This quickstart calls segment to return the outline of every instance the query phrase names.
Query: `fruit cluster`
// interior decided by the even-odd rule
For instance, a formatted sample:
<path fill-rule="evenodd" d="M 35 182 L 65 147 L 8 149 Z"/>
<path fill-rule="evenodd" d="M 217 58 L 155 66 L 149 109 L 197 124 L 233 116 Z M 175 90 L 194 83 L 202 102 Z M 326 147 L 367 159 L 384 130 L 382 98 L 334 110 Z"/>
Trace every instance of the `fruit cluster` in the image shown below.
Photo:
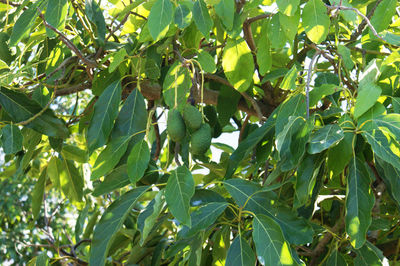
<path fill-rule="evenodd" d="M 167 132 L 171 139 L 175 142 L 180 142 L 185 138 L 187 131 L 190 135 L 190 143 L 191 151 L 193 155 L 202 155 L 209 149 L 211 142 L 212 135 L 211 128 L 208 123 L 203 123 L 203 119 L 202 115 L 199 110 L 195 107 L 187 103 L 183 110 L 183 115 L 175 108 L 169 111 L 168 115 L 167 124 Z"/>

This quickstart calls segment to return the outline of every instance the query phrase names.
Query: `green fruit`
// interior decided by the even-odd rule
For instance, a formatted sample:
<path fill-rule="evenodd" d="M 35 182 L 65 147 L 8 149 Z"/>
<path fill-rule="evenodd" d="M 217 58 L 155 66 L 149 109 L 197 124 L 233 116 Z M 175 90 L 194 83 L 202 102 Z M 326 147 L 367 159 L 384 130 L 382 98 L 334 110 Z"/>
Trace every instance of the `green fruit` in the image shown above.
<path fill-rule="evenodd" d="M 167 126 L 167 130 L 168 134 L 173 141 L 175 142 L 179 142 L 180 141 L 184 138 L 186 133 L 186 129 L 184 121 L 181 115 L 177 109 L 173 109 L 168 112 Z"/>
<path fill-rule="evenodd" d="M 202 116 L 199 110 L 195 107 L 189 104 L 187 104 L 184 109 L 183 114 L 183 118 L 186 124 L 191 132 L 195 131 L 200 128 L 202 121 Z"/>
<path fill-rule="evenodd" d="M 209 148 L 211 144 L 211 129 L 208 123 L 202 124 L 200 128 L 192 134 L 191 139 L 191 150 L 194 155 L 200 155 L 205 153 Z"/>

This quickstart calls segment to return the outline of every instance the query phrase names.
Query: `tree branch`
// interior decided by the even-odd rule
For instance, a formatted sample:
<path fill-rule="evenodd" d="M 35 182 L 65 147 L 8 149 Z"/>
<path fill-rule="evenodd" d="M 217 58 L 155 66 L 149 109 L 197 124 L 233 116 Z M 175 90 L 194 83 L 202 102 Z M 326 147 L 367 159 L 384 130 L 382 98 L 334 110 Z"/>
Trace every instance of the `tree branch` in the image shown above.
<path fill-rule="evenodd" d="M 335 10 L 333 9 L 344 10 L 349 10 L 353 11 L 363 18 L 365 22 L 371 30 L 374 35 L 376 37 L 384 42 L 386 42 L 386 40 L 377 33 L 377 32 L 371 23 L 368 17 L 366 16 L 357 9 L 352 7 L 338 6 L 332 6 L 326 5 L 329 10 Z"/>
<path fill-rule="evenodd" d="M 40 9 L 38 9 L 39 11 L 39 16 L 42 20 L 45 26 L 46 27 L 58 34 L 59 37 L 62 42 L 71 50 L 77 55 L 80 60 L 88 66 L 88 67 L 93 68 L 97 66 L 97 63 L 83 56 L 83 55 L 79 49 L 61 32 L 57 29 L 51 25 L 47 23 Z"/>
<path fill-rule="evenodd" d="M 355 32 L 350 36 L 350 40 L 356 40 L 362 33 L 364 29 L 367 24 L 367 20 L 363 19 L 363 20 L 360 24 Z M 366 16 L 368 20 L 371 19 L 377 7 L 383 0 L 378 0 L 375 5 Z"/>

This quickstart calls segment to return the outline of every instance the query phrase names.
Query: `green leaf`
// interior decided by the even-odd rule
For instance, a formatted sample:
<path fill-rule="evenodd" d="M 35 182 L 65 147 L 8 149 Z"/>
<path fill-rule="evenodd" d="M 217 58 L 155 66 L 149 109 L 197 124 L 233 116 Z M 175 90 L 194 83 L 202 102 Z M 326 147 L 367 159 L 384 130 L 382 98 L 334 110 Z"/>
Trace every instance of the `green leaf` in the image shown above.
<path fill-rule="evenodd" d="M 170 0 L 157 0 L 152 7 L 150 13 L 148 17 L 148 23 L 147 23 L 150 33 L 150 34 L 155 41 L 162 39 L 166 34 L 173 17 L 173 8 L 172 4 Z"/>
<path fill-rule="evenodd" d="M 308 200 L 311 198 L 316 178 L 320 170 L 323 161 L 323 157 L 319 155 L 306 155 L 304 159 L 301 162 L 297 170 L 297 174 L 295 188 L 295 196 L 294 207 L 296 208 L 307 204 Z"/>
<path fill-rule="evenodd" d="M 76 203 L 82 201 L 83 193 L 84 181 L 78 170 L 72 162 L 68 160 L 63 159 L 61 162 L 61 167 L 59 175 L 60 185 L 65 195 L 71 202 Z"/>
<path fill-rule="evenodd" d="M 183 4 L 181 4 L 176 7 L 174 15 L 174 21 L 178 28 L 183 29 L 189 26 L 191 22 L 192 18 L 192 14 L 190 9 L 185 5 Z"/>
<path fill-rule="evenodd" d="M 163 97 L 167 105 L 171 108 L 175 108 L 175 98 L 177 100 L 177 106 L 179 110 L 183 110 L 186 103 L 186 99 L 192 85 L 189 73 L 187 69 L 181 66 L 180 62 L 176 61 L 170 68 L 164 80 L 163 85 Z M 175 90 L 176 85 L 177 96 L 175 97 Z"/>
<path fill-rule="evenodd" d="M 336 250 L 334 250 L 330 255 L 326 262 L 326 266 L 347 266 L 347 263 L 341 254 Z"/>
<path fill-rule="evenodd" d="M 287 124 L 290 116 L 300 116 L 305 117 L 306 111 L 306 99 L 304 95 L 302 94 L 298 94 L 296 95 L 291 97 L 283 102 L 277 112 L 275 132 L 275 136 L 279 136 L 278 135 L 284 128 Z"/>
<path fill-rule="evenodd" d="M 355 251 L 357 255 L 355 259 L 354 260 L 354 265 L 367 266 L 381 266 L 383 262 L 381 258 L 383 256 L 382 255 L 381 251 L 370 243 L 366 242 L 360 249 L 356 250 Z"/>
<path fill-rule="evenodd" d="M 186 225 L 190 227 L 191 225 L 191 219 L 189 214 L 190 200 L 194 194 L 195 188 L 194 180 L 191 173 L 186 166 L 181 166 L 176 169 L 172 171 L 168 179 L 165 192 L 165 196 L 168 207 L 172 214 L 177 220 Z"/>
<path fill-rule="evenodd" d="M 127 165 L 125 164 L 120 166 L 119 166 L 114 169 L 108 174 L 104 177 L 104 181 L 95 186 L 94 190 L 92 194 L 95 198 L 96 197 L 112 192 L 112 191 L 126 186 L 130 184 L 129 178 L 127 172 Z"/>
<path fill-rule="evenodd" d="M 128 97 L 125 102 L 121 109 L 115 122 L 115 124 L 111 134 L 111 139 L 117 138 L 123 136 L 132 136 L 131 142 L 136 142 L 144 137 L 144 132 L 146 128 L 147 120 L 147 112 L 145 102 L 143 96 L 138 89 L 134 89 Z"/>
<path fill-rule="evenodd" d="M 319 153 L 322 151 L 327 149 L 336 144 L 344 138 L 344 133 L 341 127 L 336 124 L 329 124 L 312 133 L 311 137 L 310 138 L 310 142 L 308 148 L 308 153 L 313 154 Z"/>
<path fill-rule="evenodd" d="M 79 148 L 76 146 L 65 144 L 64 146 L 63 144 L 62 151 L 63 157 L 67 158 L 66 159 L 81 163 L 86 163 L 88 160 L 88 155 L 86 150 L 83 150 Z"/>
<path fill-rule="evenodd" d="M 296 90 L 296 80 L 298 76 L 298 71 L 296 65 L 294 65 L 284 77 L 284 78 L 280 86 L 281 89 L 284 90 L 292 90 L 292 91 Z"/>
<path fill-rule="evenodd" d="M 13 27 L 12 28 L 12 33 L 10 37 L 9 46 L 11 47 L 15 46 L 24 38 L 28 36 L 31 31 L 31 30 L 35 23 L 38 13 L 38 9 L 37 9 L 42 2 L 41 0 L 38 0 L 25 10 L 23 12 L 18 18 Z"/>
<path fill-rule="evenodd" d="M 7 124 L 9 125 L 4 126 L 1 131 L 2 135 L 1 136 L 1 140 L 3 148 L 4 153 L 7 154 L 13 154 L 21 150 L 22 150 L 23 136 L 18 126 L 16 126 L 11 124 Z"/>
<path fill-rule="evenodd" d="M 324 3 L 320 0 L 311 0 L 306 3 L 303 9 L 302 16 L 302 20 L 305 30 L 307 36 L 313 43 L 319 44 L 326 39 L 329 32 L 330 23 L 330 19 L 327 13 L 327 9 Z"/>
<path fill-rule="evenodd" d="M 363 161 L 361 159 L 354 157 L 349 165 L 349 172 L 346 195 L 346 218 L 345 216 L 346 231 L 350 238 L 350 242 L 353 247 L 357 249 L 363 246 L 366 240 L 366 235 L 372 220 L 371 215 L 372 208 L 373 208 L 375 199 L 370 185 L 371 181 L 368 171 L 365 166 Z"/>
<path fill-rule="evenodd" d="M 226 169 L 225 179 L 231 178 L 238 166 L 241 161 L 256 147 L 257 143 L 261 141 L 267 133 L 268 134 L 274 128 L 275 124 L 275 115 L 276 109 L 263 125 L 252 132 L 242 141 L 240 143 L 236 150 L 232 154 L 229 159 L 228 164 L 227 171 Z"/>
<path fill-rule="evenodd" d="M 287 124 L 281 132 L 277 136 L 275 142 L 277 150 L 282 163 L 281 168 L 282 171 L 287 171 L 293 169 L 298 163 L 301 158 L 304 154 L 305 146 L 308 141 L 309 137 L 309 133 L 311 130 L 309 127 L 309 123 L 306 122 L 304 118 L 291 116 Z"/>
<path fill-rule="evenodd" d="M 1 87 L 0 90 L 0 104 L 11 118 L 13 122 L 20 122 L 25 121 L 32 117 L 36 114 L 40 112 L 42 108 L 37 102 L 28 98 L 25 94 L 11 90 Z M 45 112 L 26 125 L 26 127 L 31 128 L 43 134 L 47 135 L 51 137 L 60 138 L 64 139 L 68 137 L 69 132 L 63 120 L 57 118 L 51 110 L 47 109 Z"/>
<path fill-rule="evenodd" d="M 353 69 L 354 65 L 354 63 L 351 57 L 350 49 L 343 45 L 338 45 L 338 51 L 341 56 L 343 60 L 344 66 L 349 70 Z"/>
<path fill-rule="evenodd" d="M 253 240 L 255 244 L 258 259 L 262 265 L 294 265 L 296 264 L 292 257 L 290 245 L 285 239 L 281 230 L 280 226 L 272 219 L 264 215 L 260 214 L 255 216 L 253 220 Z"/>
<path fill-rule="evenodd" d="M 384 40 L 388 43 L 395 46 L 399 46 L 400 44 L 400 35 L 385 31 L 381 35 Z"/>
<path fill-rule="evenodd" d="M 197 189 L 196 188 L 195 193 L 191 199 L 190 205 L 192 206 L 196 206 L 203 205 L 214 202 L 226 202 L 225 198 L 223 197 L 218 193 L 212 190 L 206 189 Z"/>
<path fill-rule="evenodd" d="M 193 9 L 193 15 L 194 21 L 197 27 L 206 39 L 208 39 L 211 30 L 213 25 L 213 22 L 208 12 L 208 9 L 205 2 L 202 0 L 197 0 L 194 2 Z"/>
<path fill-rule="evenodd" d="M 109 73 L 111 73 L 115 71 L 124 60 L 127 55 L 127 53 L 125 49 L 123 48 L 119 50 L 111 55 L 112 60 L 108 68 Z"/>
<path fill-rule="evenodd" d="M 43 199 L 45 188 L 47 176 L 46 169 L 43 169 L 33 189 L 32 196 L 32 210 L 33 220 L 37 220 L 41 207 L 41 206 Z"/>
<path fill-rule="evenodd" d="M 93 234 L 90 253 L 89 265 L 105 265 L 106 257 L 111 246 L 113 240 L 116 234 L 121 227 L 129 213 L 136 203 L 139 198 L 147 191 L 149 187 L 145 186 L 146 187 L 139 187 L 130 191 L 129 191 L 121 196 L 110 205 L 106 210 L 97 224 Z"/>
<path fill-rule="evenodd" d="M 396 8 L 397 0 L 383 0 L 377 7 L 370 21 L 375 30 L 379 33 L 382 31 L 387 29 L 392 22 L 392 18 L 393 16 L 396 12 Z M 372 36 L 372 33 L 369 34 Z"/>
<path fill-rule="evenodd" d="M 228 254 L 227 256 L 225 265 L 236 266 L 240 266 L 255 265 L 256 261 L 256 258 L 254 252 L 251 248 L 250 246 L 244 238 L 239 235 L 233 240 L 233 241 L 230 247 L 229 246 Z"/>
<path fill-rule="evenodd" d="M 386 189 L 388 190 L 390 196 L 397 202 L 398 206 L 400 206 L 400 170 L 394 167 L 377 156 L 375 156 L 376 166 L 377 169 L 381 177 L 386 185 Z"/>
<path fill-rule="evenodd" d="M 399 141 L 400 141 L 400 114 L 391 113 L 391 114 L 377 116 L 373 117 L 362 124 L 360 128 L 363 130 L 370 131 L 375 129 L 379 129 L 387 133 L 388 133 L 394 138 Z"/>
<path fill-rule="evenodd" d="M 295 13 L 294 15 L 288 16 L 281 13 L 279 13 L 279 21 L 285 35 L 290 44 L 291 43 L 292 43 L 298 31 L 298 28 L 300 20 L 300 10 L 298 9 Z"/>
<path fill-rule="evenodd" d="M 300 0 L 277 0 L 276 3 L 281 13 L 287 16 L 293 16 L 296 12 L 299 6 L 300 2 Z"/>
<path fill-rule="evenodd" d="M 310 107 L 312 107 L 316 105 L 322 98 L 333 94 L 339 91 L 341 91 L 344 89 L 343 88 L 333 84 L 324 84 L 319 87 L 314 88 L 309 94 L 310 103 Z"/>
<path fill-rule="evenodd" d="M 106 25 L 104 17 L 100 7 L 95 0 L 86 0 L 85 3 L 85 12 L 90 21 L 96 26 L 96 33 L 101 45 L 104 45 L 106 32 Z"/>
<path fill-rule="evenodd" d="M 269 216 L 277 222 L 281 227 L 286 239 L 293 244 L 301 244 L 310 243 L 313 238 L 313 231 L 310 225 L 304 219 L 300 218 L 289 209 L 285 207 L 278 207 L 270 203 L 276 201 L 274 193 L 261 190 L 261 185 L 248 181 L 240 179 L 230 179 L 224 182 L 224 186 L 229 193 L 240 207 L 244 207 L 244 209 L 252 212 L 255 214 L 261 214 Z"/>
<path fill-rule="evenodd" d="M 362 133 L 363 136 L 371 146 L 375 154 L 383 160 L 389 163 L 398 169 L 400 169 L 400 159 L 399 161 L 400 153 L 400 147 L 399 143 L 394 140 L 391 136 L 383 131 L 376 129 L 377 130 L 366 131 Z"/>
<path fill-rule="evenodd" d="M 392 97 L 392 103 L 393 109 L 395 113 L 400 113 L 400 97 Z"/>
<path fill-rule="evenodd" d="M 190 237 L 195 235 L 199 233 L 199 231 L 206 229 L 213 224 L 216 220 L 224 211 L 229 204 L 226 202 L 211 202 L 201 207 L 195 211 L 191 215 L 191 220 L 192 224 L 190 229 L 186 232 L 185 237 Z"/>
<path fill-rule="evenodd" d="M 356 136 L 353 132 L 345 132 L 344 137 L 336 146 L 332 147 L 328 150 L 328 159 L 327 164 L 328 172 L 330 172 L 333 177 L 338 175 L 343 172 L 346 167 L 350 161 L 353 155 L 353 151 L 352 144 L 353 146 L 353 141 Z M 345 128 L 350 126 L 352 130 L 352 120 L 348 115 L 344 115 L 338 122 Z"/>
<path fill-rule="evenodd" d="M 100 147 L 104 145 L 107 141 L 110 133 L 113 127 L 113 123 L 115 118 L 117 117 L 119 104 L 120 100 L 122 87 L 120 81 L 115 81 L 111 84 L 110 84 L 100 96 L 94 105 L 93 116 L 89 124 L 87 135 L 87 139 L 89 154 L 91 154 L 95 149 Z"/>
<path fill-rule="evenodd" d="M 374 105 L 381 94 L 382 90 L 380 87 L 372 83 L 368 82 L 365 82 L 361 84 L 360 85 L 358 93 L 354 110 L 354 114 L 355 118 L 359 117 L 367 111 Z"/>
<path fill-rule="evenodd" d="M 55 188 L 60 189 L 61 187 L 60 180 L 60 176 L 63 170 L 63 166 L 61 160 L 58 158 L 54 156 L 50 159 L 50 160 L 47 167 L 47 174 L 50 179 L 51 182 Z"/>
<path fill-rule="evenodd" d="M 262 25 L 261 29 L 260 36 L 257 43 L 257 55 L 256 53 L 257 62 L 259 66 L 259 70 L 261 75 L 265 75 L 271 68 L 272 64 L 271 42 L 268 36 L 269 30 L 269 24 L 270 24 L 268 20 L 265 20 Z"/>
<path fill-rule="evenodd" d="M 141 233 L 140 245 L 143 246 L 144 243 L 147 238 L 152 231 L 153 228 L 165 204 L 164 193 L 163 189 L 157 193 L 155 197 L 138 216 L 137 226 Z"/>
<path fill-rule="evenodd" d="M 46 22 L 62 32 L 64 29 L 67 16 L 68 8 L 68 1 L 66 0 L 49 0 L 48 2 L 46 11 L 45 16 Z M 49 29 L 46 26 L 46 33 L 49 38 L 53 38 L 57 37 L 57 34 L 53 31 Z"/>
<path fill-rule="evenodd" d="M 111 140 L 104 150 L 100 153 L 95 162 L 92 173 L 90 179 L 95 180 L 108 173 L 117 165 L 121 158 L 125 153 L 128 147 L 129 142 L 131 138 L 126 136 L 122 136 Z"/>
<path fill-rule="evenodd" d="M 127 163 L 127 167 L 128 175 L 132 184 L 134 184 L 142 178 L 148 166 L 150 159 L 150 151 L 147 142 L 143 139 L 135 144 L 130 152 Z"/>
<path fill-rule="evenodd" d="M 204 71 L 210 73 L 214 73 L 216 70 L 216 65 L 214 61 L 214 59 L 208 52 L 204 51 L 200 51 L 198 55 L 198 59 L 201 66 Z"/>
<path fill-rule="evenodd" d="M 350 10 L 340 10 L 339 14 L 348 22 L 355 22 L 357 19 L 357 15 L 354 11 Z M 336 6 L 341 4 L 342 6 L 349 7 L 353 7 L 349 2 L 348 0 L 331 0 L 331 5 L 336 5 Z"/>
<path fill-rule="evenodd" d="M 239 93 L 234 89 L 230 87 L 225 85 L 221 85 L 219 95 L 218 93 L 217 108 L 218 116 L 218 120 L 221 126 L 222 127 L 228 124 L 231 117 L 235 114 L 237 110 L 237 106 L 241 97 L 240 93 Z"/>
<path fill-rule="evenodd" d="M 224 49 L 222 60 L 222 65 L 226 76 L 228 80 L 238 91 L 243 92 L 247 90 L 251 84 L 253 75 L 254 65 L 253 58 L 251 52 L 246 43 L 242 38 L 238 39 L 239 40 L 228 39 L 227 43 Z"/>
<path fill-rule="evenodd" d="M 272 16 L 271 23 L 269 30 L 268 36 L 270 40 L 271 46 L 274 49 L 281 49 L 286 45 L 287 41 L 286 35 L 280 21 L 278 12 Z"/>
<path fill-rule="evenodd" d="M 232 30 L 234 23 L 235 4 L 235 0 L 221 0 L 218 4 L 214 6 L 215 11 L 221 20 L 227 31 L 228 31 Z"/>

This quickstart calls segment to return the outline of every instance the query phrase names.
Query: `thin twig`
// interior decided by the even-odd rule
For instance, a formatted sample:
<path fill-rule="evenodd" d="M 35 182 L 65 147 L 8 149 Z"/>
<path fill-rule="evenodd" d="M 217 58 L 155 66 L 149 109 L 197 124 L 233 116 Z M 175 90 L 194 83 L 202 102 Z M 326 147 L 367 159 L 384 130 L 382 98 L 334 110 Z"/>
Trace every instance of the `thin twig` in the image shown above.
<path fill-rule="evenodd" d="M 333 233 L 336 233 L 335 234 L 340 231 L 344 224 L 342 217 L 339 218 L 339 219 L 331 230 L 325 234 L 323 238 L 319 241 L 317 245 L 310 255 L 314 258 L 310 261 L 310 265 L 316 265 L 318 257 L 322 254 L 324 250 L 326 245 L 332 240 L 333 236 L 332 232 Z"/>
<path fill-rule="evenodd" d="M 372 32 L 376 37 L 384 42 L 386 42 L 386 40 L 377 33 L 377 32 L 371 23 L 367 16 L 366 16 L 361 12 L 357 9 L 352 7 L 338 6 L 332 6 L 326 5 L 329 10 L 335 10 L 333 9 L 344 10 L 349 10 L 353 11 L 363 18 Z"/>
<path fill-rule="evenodd" d="M 363 20 L 359 25 L 356 31 L 350 36 L 350 40 L 356 40 L 362 33 L 364 29 L 367 24 L 367 21 L 365 20 Z M 375 5 L 370 11 L 367 15 L 367 18 L 370 19 L 371 19 L 377 7 L 383 0 L 378 0 Z M 340 5 L 341 7 L 341 4 Z"/>
<path fill-rule="evenodd" d="M 244 121 L 240 130 L 238 142 L 239 144 L 242 141 L 244 132 L 246 127 L 247 127 L 249 121 L 250 115 L 247 115 Z"/>
<path fill-rule="evenodd" d="M 64 44 L 78 56 L 80 60 L 88 66 L 88 67 L 93 68 L 97 66 L 97 63 L 83 56 L 82 52 L 61 32 L 57 29 L 51 25 L 47 23 L 40 9 L 38 9 L 39 11 L 39 16 L 42 20 L 45 26 L 46 27 L 58 34 L 59 37 Z"/>
<path fill-rule="evenodd" d="M 308 120 L 309 116 L 309 91 L 311 80 L 314 63 L 314 62 L 319 54 L 321 53 L 319 52 L 321 51 L 317 50 L 316 51 L 312 58 L 307 71 L 306 91 L 306 100 L 307 112 L 306 117 Z"/>
<path fill-rule="evenodd" d="M 0 0 L 0 3 L 6 4 L 14 7 L 18 7 L 21 5 L 18 3 L 16 3 L 5 0 Z"/>

